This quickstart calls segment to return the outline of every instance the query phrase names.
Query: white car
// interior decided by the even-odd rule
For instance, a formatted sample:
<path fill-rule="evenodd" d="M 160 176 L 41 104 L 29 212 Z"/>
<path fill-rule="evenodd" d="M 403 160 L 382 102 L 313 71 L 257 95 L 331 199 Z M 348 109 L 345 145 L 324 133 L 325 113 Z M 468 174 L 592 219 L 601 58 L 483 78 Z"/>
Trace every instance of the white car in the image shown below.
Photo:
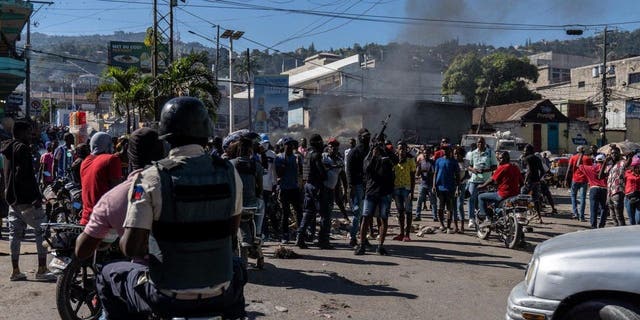
<path fill-rule="evenodd" d="M 640 225 L 574 232 L 553 238 L 538 245 L 528 266 L 524 280 L 513 288 L 508 299 L 506 319 L 547 320 L 609 319 L 624 320 L 640 320 Z"/>

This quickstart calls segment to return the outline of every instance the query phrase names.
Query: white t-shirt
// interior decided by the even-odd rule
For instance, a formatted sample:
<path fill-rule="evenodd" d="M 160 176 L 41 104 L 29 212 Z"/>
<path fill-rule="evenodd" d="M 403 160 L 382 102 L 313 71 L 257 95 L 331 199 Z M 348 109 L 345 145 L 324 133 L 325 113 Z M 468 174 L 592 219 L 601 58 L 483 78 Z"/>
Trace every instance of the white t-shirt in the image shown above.
<path fill-rule="evenodd" d="M 273 187 L 276 183 L 275 163 L 276 153 L 272 150 L 266 150 L 265 154 L 267 158 L 268 167 L 263 169 L 263 190 L 268 191 L 272 191 Z"/>

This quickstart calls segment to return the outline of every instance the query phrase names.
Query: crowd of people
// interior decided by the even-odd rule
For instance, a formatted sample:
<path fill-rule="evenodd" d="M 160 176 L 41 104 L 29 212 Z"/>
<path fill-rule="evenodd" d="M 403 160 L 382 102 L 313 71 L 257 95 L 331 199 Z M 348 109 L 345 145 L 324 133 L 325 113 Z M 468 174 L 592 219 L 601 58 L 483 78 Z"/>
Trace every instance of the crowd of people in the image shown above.
<path fill-rule="evenodd" d="M 511 159 L 510 154 L 490 149 L 481 137 L 469 151 L 443 138 L 439 145 L 413 147 L 402 140 L 393 143 L 380 134 L 373 135 L 363 127 L 342 151 L 339 139 L 316 134 L 297 140 L 285 135 L 273 144 L 268 135 L 241 130 L 224 137 L 213 137 L 212 123 L 203 104 L 195 98 L 182 97 L 170 100 L 163 108 L 159 130 L 142 128 L 123 138 L 114 138 L 103 132 L 93 134 L 88 144 L 75 145 L 75 137 L 67 132 L 45 144 L 45 153 L 34 158 L 32 123 L 17 121 L 12 128 L 13 138 L 2 142 L 3 184 L 11 247 L 12 281 L 27 279 L 19 267 L 20 246 L 27 224 L 35 230 L 38 261 L 37 280 L 51 280 L 55 277 L 47 270 L 42 225 L 47 218 L 43 210 L 41 190 L 58 179 L 65 178 L 80 185 L 82 190 L 82 210 L 78 223 L 86 227 L 76 242 L 76 258 L 88 259 L 104 239 L 119 238 L 122 252 L 135 260 L 107 264 L 98 275 L 98 290 L 108 319 L 142 319 L 148 312 L 190 314 L 195 311 L 223 310 L 235 316 L 243 314 L 242 288 L 246 280 L 246 267 L 233 258 L 232 241 L 237 233 L 243 208 L 256 207 L 260 211 L 255 216 L 257 239 L 292 244 L 302 249 L 314 246 L 324 250 L 335 249 L 332 240 L 332 216 L 335 204 L 349 225 L 348 240 L 356 255 L 364 255 L 371 246 L 370 241 L 377 240 L 376 254 L 388 255 L 385 245 L 393 205 L 397 216 L 399 231 L 391 241 L 411 242 L 413 222 L 425 219 L 422 214 L 429 202 L 432 219 L 444 233 L 464 233 L 466 228 L 490 224 L 488 205 L 522 193 L 532 194 L 538 214 L 544 202 L 551 206 L 551 214 L 557 213 L 545 177 L 549 172 L 549 162 L 528 144 L 521 159 Z M 582 146 L 570 160 L 566 180 L 570 185 L 573 217 L 585 222 L 586 193 L 589 189 L 590 223 L 593 228 L 603 228 L 610 214 L 615 225 L 627 225 L 624 213 L 626 207 L 629 224 L 640 223 L 640 160 L 635 151 L 625 154 L 615 145 L 610 145 L 608 154 L 587 154 Z"/>

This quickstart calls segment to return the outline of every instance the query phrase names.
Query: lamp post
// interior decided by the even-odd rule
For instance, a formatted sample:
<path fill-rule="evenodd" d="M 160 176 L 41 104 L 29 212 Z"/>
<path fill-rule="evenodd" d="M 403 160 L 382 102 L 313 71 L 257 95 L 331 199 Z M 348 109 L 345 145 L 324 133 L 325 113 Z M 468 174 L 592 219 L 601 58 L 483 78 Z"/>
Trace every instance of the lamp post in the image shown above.
<path fill-rule="evenodd" d="M 234 119 L 233 116 L 233 82 L 232 78 L 233 74 L 233 40 L 237 40 L 241 38 L 244 33 L 243 31 L 237 31 L 228 29 L 223 32 L 223 34 L 219 37 L 224 38 L 229 38 L 230 43 L 229 50 L 229 133 L 233 132 Z"/>
<path fill-rule="evenodd" d="M 601 147 L 607 144 L 606 132 L 607 118 L 606 119 L 607 106 L 609 99 L 609 91 L 607 88 L 607 72 L 608 74 L 606 63 L 607 65 L 607 49 L 608 45 L 607 40 L 607 33 L 613 31 L 608 29 L 605 25 L 603 32 L 603 61 L 601 67 L 599 68 L 601 77 L 602 103 L 602 107 L 600 123 Z M 565 31 L 567 35 L 583 35 L 583 29 L 570 29 Z"/>

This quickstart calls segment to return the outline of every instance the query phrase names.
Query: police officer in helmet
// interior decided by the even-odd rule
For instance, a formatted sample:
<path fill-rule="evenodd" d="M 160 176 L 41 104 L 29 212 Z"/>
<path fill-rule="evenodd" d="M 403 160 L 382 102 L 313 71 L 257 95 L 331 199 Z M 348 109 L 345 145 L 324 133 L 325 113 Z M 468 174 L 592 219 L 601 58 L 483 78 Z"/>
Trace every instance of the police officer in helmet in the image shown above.
<path fill-rule="evenodd" d="M 244 306 L 243 287 L 246 282 L 246 273 L 240 261 L 233 258 L 231 237 L 237 233 L 242 209 L 242 184 L 238 173 L 228 161 L 206 154 L 203 148 L 213 133 L 212 122 L 202 102 L 194 97 L 180 97 L 169 100 L 162 108 L 159 135 L 172 146 L 168 157 L 143 171 L 132 184 L 126 218 L 124 223 L 125 231 L 120 243 L 123 253 L 130 257 L 142 257 L 148 254 L 148 266 L 130 262 L 119 262 L 106 265 L 98 276 L 97 286 L 107 319 L 147 319 L 150 313 L 162 317 L 187 317 L 220 315 L 225 319 L 243 318 L 245 314 Z"/>

